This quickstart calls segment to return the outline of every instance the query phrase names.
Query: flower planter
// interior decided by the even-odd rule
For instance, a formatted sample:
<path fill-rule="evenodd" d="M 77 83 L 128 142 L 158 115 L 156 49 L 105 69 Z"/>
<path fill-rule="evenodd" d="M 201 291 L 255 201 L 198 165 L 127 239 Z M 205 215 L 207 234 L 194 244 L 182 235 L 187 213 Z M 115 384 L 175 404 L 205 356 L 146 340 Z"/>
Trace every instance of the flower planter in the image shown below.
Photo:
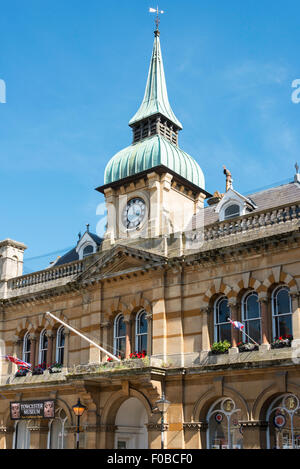
<path fill-rule="evenodd" d="M 223 341 L 215 342 L 214 342 L 211 348 L 211 354 L 216 355 L 223 354 L 227 354 L 230 348 L 231 348 L 231 344 L 226 340 Z"/>
<path fill-rule="evenodd" d="M 49 369 L 48 367 L 49 373 L 59 373 L 63 370 L 62 369 L 61 367 L 50 367 Z"/>
<path fill-rule="evenodd" d="M 278 340 L 272 343 L 271 346 L 272 349 L 278 349 L 287 347 L 291 347 L 291 340 L 289 339 L 285 339 L 281 340 Z"/>
<path fill-rule="evenodd" d="M 239 351 L 240 353 L 247 352 L 255 351 L 259 350 L 259 347 L 257 345 L 248 343 L 247 344 L 243 344 L 239 346 L 238 345 Z"/>
<path fill-rule="evenodd" d="M 209 352 L 213 355 L 217 355 L 228 354 L 228 351 L 229 349 L 225 351 L 213 350 L 212 350 Z"/>
<path fill-rule="evenodd" d="M 45 371 L 41 368 L 37 368 L 33 370 L 32 373 L 33 377 L 35 375 L 42 375 L 44 372 Z"/>

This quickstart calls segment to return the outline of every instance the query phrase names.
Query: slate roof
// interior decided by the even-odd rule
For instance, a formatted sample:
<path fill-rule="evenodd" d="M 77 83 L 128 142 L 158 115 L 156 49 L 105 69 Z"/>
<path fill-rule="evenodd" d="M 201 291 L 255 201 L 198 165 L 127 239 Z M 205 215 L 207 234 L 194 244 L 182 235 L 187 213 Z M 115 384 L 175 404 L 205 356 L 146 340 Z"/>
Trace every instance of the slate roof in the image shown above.
<path fill-rule="evenodd" d="M 291 183 L 271 188 L 255 193 L 246 196 L 258 207 L 250 213 L 258 212 L 269 209 L 273 208 L 290 203 L 296 202 L 300 202 L 300 184 L 297 182 L 293 182 Z M 207 225 L 217 222 L 219 218 L 219 214 L 217 214 L 214 210 L 217 205 L 216 203 L 215 205 L 209 206 L 204 209 L 204 224 Z"/>
<path fill-rule="evenodd" d="M 58 266 L 66 264 L 74 261 L 79 260 L 79 256 L 77 252 L 76 251 L 76 247 L 73 248 L 73 249 L 69 251 L 58 259 L 53 266 Z M 98 247 L 102 244 L 103 240 L 103 239 L 99 237 L 95 234 L 88 232 L 89 236 L 94 240 Z"/>

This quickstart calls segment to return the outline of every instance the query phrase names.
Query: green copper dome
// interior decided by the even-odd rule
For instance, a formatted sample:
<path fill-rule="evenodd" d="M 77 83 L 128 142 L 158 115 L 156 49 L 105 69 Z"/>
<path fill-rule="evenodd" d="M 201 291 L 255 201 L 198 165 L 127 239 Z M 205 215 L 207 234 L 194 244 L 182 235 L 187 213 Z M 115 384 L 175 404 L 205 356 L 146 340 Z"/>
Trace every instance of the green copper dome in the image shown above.
<path fill-rule="evenodd" d="M 117 153 L 109 162 L 105 170 L 104 183 L 106 185 L 122 179 L 150 169 L 160 165 L 163 165 L 194 184 L 205 190 L 205 181 L 203 173 L 197 162 L 190 156 L 178 147 L 160 135 L 154 135 L 154 136 L 143 140 L 128 147 Z"/>

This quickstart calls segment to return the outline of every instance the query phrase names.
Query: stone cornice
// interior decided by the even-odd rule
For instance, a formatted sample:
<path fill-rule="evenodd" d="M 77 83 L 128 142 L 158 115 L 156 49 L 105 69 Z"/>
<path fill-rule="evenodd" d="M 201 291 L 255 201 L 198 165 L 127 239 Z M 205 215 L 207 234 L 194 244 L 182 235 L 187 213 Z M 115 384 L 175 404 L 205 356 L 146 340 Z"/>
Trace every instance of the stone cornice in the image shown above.
<path fill-rule="evenodd" d="M 15 241 L 8 238 L 0 242 L 0 248 L 8 246 L 16 248 L 21 250 L 24 251 L 27 249 L 27 246 L 24 244 L 20 242 Z"/>

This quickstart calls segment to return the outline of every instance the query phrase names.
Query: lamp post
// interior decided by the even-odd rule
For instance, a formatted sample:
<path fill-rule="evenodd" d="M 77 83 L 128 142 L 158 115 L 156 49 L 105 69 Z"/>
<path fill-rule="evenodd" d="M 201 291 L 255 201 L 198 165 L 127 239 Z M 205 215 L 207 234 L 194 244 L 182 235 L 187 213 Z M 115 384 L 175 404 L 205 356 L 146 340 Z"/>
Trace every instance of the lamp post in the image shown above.
<path fill-rule="evenodd" d="M 72 407 L 74 413 L 77 417 L 77 432 L 76 445 L 76 449 L 79 449 L 79 441 L 80 423 L 80 418 L 83 414 L 86 409 L 86 405 L 85 407 L 80 401 L 80 398 L 78 398 L 78 400 L 77 404 Z"/>
<path fill-rule="evenodd" d="M 164 415 L 167 411 L 170 404 L 171 403 L 167 400 L 166 400 L 164 392 L 163 391 L 162 396 L 156 403 L 160 413 L 161 413 L 161 448 L 163 451 L 164 447 L 164 430 L 165 432 L 164 423 Z"/>

